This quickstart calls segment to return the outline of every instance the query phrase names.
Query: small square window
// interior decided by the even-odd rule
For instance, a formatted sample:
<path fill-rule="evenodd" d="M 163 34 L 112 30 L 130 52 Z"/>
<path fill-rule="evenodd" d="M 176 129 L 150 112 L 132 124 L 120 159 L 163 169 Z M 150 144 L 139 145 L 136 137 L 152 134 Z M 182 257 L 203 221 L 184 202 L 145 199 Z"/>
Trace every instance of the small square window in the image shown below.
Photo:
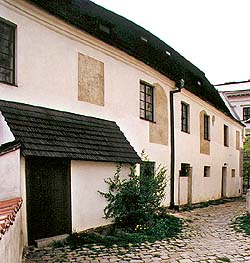
<path fill-rule="evenodd" d="M 231 176 L 234 177 L 235 177 L 236 172 L 235 169 L 232 169 L 231 172 Z"/>
<path fill-rule="evenodd" d="M 188 177 L 190 174 L 191 168 L 189 163 L 181 163 L 180 177 Z"/>
<path fill-rule="evenodd" d="M 141 81 L 140 84 L 140 118 L 150 121 L 154 121 L 154 104 L 153 97 L 154 87 L 146 83 Z"/>
<path fill-rule="evenodd" d="M 188 133 L 189 133 L 189 118 L 190 120 L 189 115 L 189 105 L 184 102 L 181 102 L 181 131 Z"/>
<path fill-rule="evenodd" d="M 204 166 L 204 177 L 210 177 L 210 166 Z"/>
<path fill-rule="evenodd" d="M 13 85 L 15 84 L 15 37 L 16 25 L 12 24 L 12 23 L 0 18 L 0 82 Z"/>

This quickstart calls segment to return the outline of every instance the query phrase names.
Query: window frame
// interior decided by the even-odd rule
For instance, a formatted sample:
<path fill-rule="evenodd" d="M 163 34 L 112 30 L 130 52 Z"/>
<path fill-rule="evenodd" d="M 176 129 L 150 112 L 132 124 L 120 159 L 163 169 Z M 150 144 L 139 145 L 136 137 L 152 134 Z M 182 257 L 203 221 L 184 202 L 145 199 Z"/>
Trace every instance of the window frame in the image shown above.
<path fill-rule="evenodd" d="M 179 176 L 182 177 L 189 177 L 190 175 L 191 168 L 190 163 L 181 163 L 181 170 L 179 172 Z"/>
<path fill-rule="evenodd" d="M 190 133 L 190 105 L 183 101 L 181 103 L 181 131 L 186 133 Z"/>
<path fill-rule="evenodd" d="M 224 136 L 223 140 L 224 138 L 224 146 L 229 147 L 229 126 L 225 124 L 224 123 L 223 135 L 224 133 L 223 138 Z"/>
<path fill-rule="evenodd" d="M 155 162 L 153 161 L 142 161 L 140 164 L 140 176 L 143 174 L 141 173 L 142 169 L 144 169 L 146 168 L 142 166 L 148 166 L 148 167 L 151 171 L 150 170 L 151 175 L 154 175 L 155 169 Z"/>
<path fill-rule="evenodd" d="M 12 54 L 7 54 L 3 52 L 2 53 L 0 49 L 0 54 L 4 54 L 8 56 L 8 58 L 10 58 L 12 63 L 12 67 L 10 68 L 3 67 L 0 63 L 0 68 L 2 68 L 11 71 L 12 73 L 11 81 L 7 81 L 3 80 L 0 79 L 0 83 L 7 84 L 7 85 L 16 86 L 16 31 L 17 25 L 1 17 L 0 18 L 0 23 L 1 23 L 10 28 L 11 28 L 12 32 L 12 48 L 11 50 Z M 8 41 L 7 38 L 6 40 Z"/>
<path fill-rule="evenodd" d="M 204 128 L 204 135 L 203 133 L 204 140 L 210 141 L 210 116 L 206 114 L 204 114 L 204 124 L 203 122 Z"/>
<path fill-rule="evenodd" d="M 140 80 L 140 118 L 147 121 L 154 122 L 154 86 L 144 81 Z M 150 105 L 151 105 L 151 110 L 147 110 L 147 106 Z M 147 94 L 147 89 L 150 89 L 150 95 L 148 92 Z M 150 114 L 151 117 L 148 117 L 147 113 L 151 113 Z M 150 99 L 150 101 L 148 101 L 148 96 Z M 143 108 L 142 106 L 143 104 Z"/>
<path fill-rule="evenodd" d="M 203 171 L 203 177 L 210 177 L 211 166 L 206 166 L 208 165 L 204 166 Z"/>
<path fill-rule="evenodd" d="M 231 176 L 232 178 L 236 177 L 236 170 L 237 169 L 233 168 L 231 170 Z"/>
<path fill-rule="evenodd" d="M 243 121 L 245 121 L 249 119 L 250 117 L 250 107 L 243 107 Z M 248 114 L 246 114 L 245 115 L 245 111 L 248 111 Z M 244 117 L 247 115 L 248 117 L 249 118 Z"/>

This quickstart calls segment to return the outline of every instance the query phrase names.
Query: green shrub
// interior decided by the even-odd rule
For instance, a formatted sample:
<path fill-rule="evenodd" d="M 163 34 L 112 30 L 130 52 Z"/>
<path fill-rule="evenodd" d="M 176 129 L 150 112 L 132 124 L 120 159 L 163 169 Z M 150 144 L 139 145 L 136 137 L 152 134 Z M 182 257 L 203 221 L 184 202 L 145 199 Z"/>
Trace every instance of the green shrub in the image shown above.
<path fill-rule="evenodd" d="M 141 168 L 140 174 L 137 174 L 135 166 L 131 166 L 129 175 L 127 179 L 121 179 L 121 166 L 118 167 L 113 179 L 112 177 L 104 181 L 108 184 L 108 192 L 106 193 L 100 192 L 106 199 L 108 203 L 104 211 L 105 217 L 113 219 L 114 223 L 119 226 L 130 228 L 134 231 L 138 225 L 144 225 L 154 220 L 154 217 L 158 210 L 165 195 L 166 183 L 166 168 L 160 167 L 154 172 L 150 168 L 146 161 Z"/>
<path fill-rule="evenodd" d="M 250 214 L 247 214 L 237 217 L 234 223 L 237 230 L 239 230 L 243 231 L 248 235 L 250 235 Z"/>
<path fill-rule="evenodd" d="M 103 245 L 106 247 L 110 247 L 115 244 L 121 247 L 129 247 L 129 243 L 135 245 L 146 241 L 153 242 L 157 240 L 160 240 L 173 237 L 181 231 L 182 223 L 180 219 L 170 215 L 164 214 L 157 214 L 154 218 L 150 225 L 137 225 L 135 230 L 119 227 L 116 225 L 111 225 L 94 229 L 90 231 L 86 231 L 78 233 L 74 233 L 68 237 L 64 245 L 68 245 L 72 248 L 76 248 L 85 245 L 91 246 L 93 244 Z"/>

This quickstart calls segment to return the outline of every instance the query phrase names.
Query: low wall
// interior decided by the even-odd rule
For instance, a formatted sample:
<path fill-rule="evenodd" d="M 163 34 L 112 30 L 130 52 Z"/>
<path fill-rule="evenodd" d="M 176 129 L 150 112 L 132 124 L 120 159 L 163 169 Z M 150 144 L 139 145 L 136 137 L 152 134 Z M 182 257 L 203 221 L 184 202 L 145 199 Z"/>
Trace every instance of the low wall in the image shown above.
<path fill-rule="evenodd" d="M 21 210 L 17 213 L 15 221 L 13 223 L 8 230 L 2 237 L 0 241 L 0 262 L 7 263 L 21 263 L 22 261 L 22 256 L 24 244 L 23 239 L 22 227 L 21 218 L 21 213 L 22 207 Z"/>

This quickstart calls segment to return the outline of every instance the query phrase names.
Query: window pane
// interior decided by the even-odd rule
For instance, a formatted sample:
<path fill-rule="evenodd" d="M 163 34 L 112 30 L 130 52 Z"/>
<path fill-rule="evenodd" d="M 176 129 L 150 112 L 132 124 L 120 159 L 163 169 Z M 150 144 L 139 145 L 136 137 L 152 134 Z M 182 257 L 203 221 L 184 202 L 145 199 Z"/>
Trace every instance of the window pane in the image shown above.
<path fill-rule="evenodd" d="M 181 130 L 185 132 L 189 132 L 189 105 L 185 103 L 182 102 L 181 107 Z"/>
<path fill-rule="evenodd" d="M 12 26 L 6 23 L 2 20 L 0 20 L 0 81 L 12 84 L 14 83 L 14 46 L 15 26 Z"/>
<path fill-rule="evenodd" d="M 153 121 L 153 87 L 148 85 L 144 83 L 140 83 L 140 117 L 145 119 L 148 120 Z"/>
<path fill-rule="evenodd" d="M 210 138 L 210 122 L 209 124 L 210 120 L 210 117 L 208 115 L 204 115 L 204 138 L 205 140 L 209 140 Z"/>
<path fill-rule="evenodd" d="M 145 88 L 143 84 L 140 84 L 140 90 L 141 92 L 145 92 Z"/>
<path fill-rule="evenodd" d="M 140 101 L 140 109 L 145 109 L 145 103 L 142 101 Z"/>
<path fill-rule="evenodd" d="M 140 110 L 140 116 L 141 118 L 145 118 L 145 111 L 144 110 Z"/>

